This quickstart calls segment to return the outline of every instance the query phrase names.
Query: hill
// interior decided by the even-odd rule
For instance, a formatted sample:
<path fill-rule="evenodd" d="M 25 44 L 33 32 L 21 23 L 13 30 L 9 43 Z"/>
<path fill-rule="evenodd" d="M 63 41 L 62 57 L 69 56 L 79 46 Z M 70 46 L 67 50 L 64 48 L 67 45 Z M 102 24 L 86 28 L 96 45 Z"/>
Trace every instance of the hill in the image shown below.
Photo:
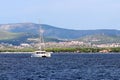
<path fill-rule="evenodd" d="M 120 43 L 120 37 L 116 36 L 112 36 L 104 34 L 96 34 L 92 35 L 88 35 L 80 38 L 81 39 L 76 39 L 84 42 L 90 42 L 94 44 L 99 44 L 112 43 Z"/>
<path fill-rule="evenodd" d="M 1 32 L 0 36 L 0 40 L 13 39 L 18 37 L 19 35 L 19 33 L 14 33 L 6 31 L 4 31 L 0 30 L 0 34 Z"/>
<path fill-rule="evenodd" d="M 79 39 L 89 41 L 93 41 L 91 40 L 95 37 L 96 39 L 97 37 L 100 38 L 100 37 L 104 39 L 104 40 L 108 39 L 106 40 L 116 41 L 120 38 L 117 37 L 120 37 L 120 31 L 118 30 L 101 29 L 97 30 L 76 30 L 68 29 L 60 28 L 53 26 L 45 24 L 41 24 L 29 23 L 17 23 L 13 24 L 1 24 L 0 27 L 0 38 L 1 42 L 5 40 L 10 41 L 8 40 L 14 41 L 12 40 L 17 41 L 20 43 L 19 41 L 26 42 L 29 42 L 27 41 L 29 37 L 30 38 L 35 38 L 39 37 L 39 31 L 40 25 L 44 31 L 44 38 L 45 36 L 47 40 L 45 41 L 57 41 L 66 39 L 68 40 Z M 102 35 L 100 36 L 99 34 L 104 34 L 104 36 Z M 92 36 L 95 35 L 94 37 Z M 115 40 L 112 39 L 114 38 Z M 102 39 L 101 41 L 103 41 Z"/>

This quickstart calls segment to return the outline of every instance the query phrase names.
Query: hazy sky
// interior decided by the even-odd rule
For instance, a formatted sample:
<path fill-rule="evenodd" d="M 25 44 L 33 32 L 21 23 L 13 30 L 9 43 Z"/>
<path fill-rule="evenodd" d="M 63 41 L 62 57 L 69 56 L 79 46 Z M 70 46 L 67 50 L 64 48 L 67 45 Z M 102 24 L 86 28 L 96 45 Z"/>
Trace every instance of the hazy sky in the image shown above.
<path fill-rule="evenodd" d="M 31 22 L 36 23 L 40 20 L 41 23 L 47 24 L 63 28 L 72 29 L 77 29 L 81 30 L 90 29 L 120 29 L 120 0 L 0 0 L 0 24 L 13 23 Z"/>

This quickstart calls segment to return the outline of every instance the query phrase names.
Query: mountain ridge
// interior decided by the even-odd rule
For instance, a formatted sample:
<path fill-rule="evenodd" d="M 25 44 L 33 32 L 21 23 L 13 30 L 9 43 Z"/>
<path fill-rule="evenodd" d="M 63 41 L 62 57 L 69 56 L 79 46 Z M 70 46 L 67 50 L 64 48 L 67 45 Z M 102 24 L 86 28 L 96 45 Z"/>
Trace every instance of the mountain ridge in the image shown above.
<path fill-rule="evenodd" d="M 51 39 L 52 41 L 54 37 L 54 39 L 60 39 L 65 40 L 63 39 L 73 40 L 85 37 L 86 36 L 100 34 L 104 34 L 108 36 L 111 36 L 120 37 L 120 30 L 110 29 L 104 29 L 88 30 L 80 30 L 66 29 L 53 26 L 47 24 L 43 24 L 27 23 L 17 23 L 13 24 L 0 24 L 0 31 L 5 31 L 9 33 L 9 34 L 11 33 L 18 34 L 20 34 L 16 36 L 16 38 L 14 37 L 13 36 L 13 40 L 17 38 L 19 39 L 22 40 L 21 38 L 24 38 L 24 40 L 27 40 L 27 38 L 34 38 L 39 37 L 39 33 L 40 25 L 44 31 L 44 36 L 48 38 L 53 38 Z M 4 34 L 4 33 L 1 32 L 1 34 L 5 35 Z"/>

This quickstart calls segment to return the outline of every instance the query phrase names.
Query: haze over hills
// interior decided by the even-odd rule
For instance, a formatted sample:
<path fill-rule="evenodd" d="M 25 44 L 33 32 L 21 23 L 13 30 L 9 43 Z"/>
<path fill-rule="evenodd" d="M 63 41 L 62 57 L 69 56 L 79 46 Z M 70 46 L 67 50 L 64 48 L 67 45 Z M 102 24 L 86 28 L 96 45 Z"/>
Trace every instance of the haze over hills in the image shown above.
<path fill-rule="evenodd" d="M 104 37 L 103 40 L 107 40 L 105 39 L 109 40 L 109 39 L 114 41 L 118 41 L 119 38 L 117 37 L 120 37 L 120 30 L 103 29 L 93 30 L 78 30 L 66 29 L 60 28 L 53 26 L 45 24 L 41 24 L 29 23 L 17 23 L 13 24 L 1 24 L 0 27 L 0 39 L 1 41 L 5 41 L 6 38 L 6 41 L 14 40 L 14 43 L 16 40 L 18 44 L 20 40 L 20 44 L 22 40 L 22 42 L 28 42 L 27 39 L 30 38 L 36 38 L 40 35 L 39 34 L 40 25 L 44 31 L 44 36 L 48 39 L 49 37 L 49 40 L 57 40 L 72 39 L 76 40 L 76 39 L 80 40 L 85 41 L 88 39 L 90 40 L 87 41 L 92 41 L 93 37 L 93 36 L 97 38 L 98 36 L 96 35 L 99 35 L 99 37 L 103 36 Z M 92 35 L 92 37 L 90 38 L 89 37 Z"/>

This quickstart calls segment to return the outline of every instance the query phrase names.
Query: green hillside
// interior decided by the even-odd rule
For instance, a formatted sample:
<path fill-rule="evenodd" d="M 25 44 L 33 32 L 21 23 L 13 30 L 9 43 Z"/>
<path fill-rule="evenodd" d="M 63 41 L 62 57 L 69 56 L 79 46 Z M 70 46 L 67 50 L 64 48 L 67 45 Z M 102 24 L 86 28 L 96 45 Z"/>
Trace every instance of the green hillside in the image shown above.
<path fill-rule="evenodd" d="M 103 34 L 95 34 L 93 35 L 89 35 L 82 37 L 79 39 L 78 40 L 85 42 L 89 42 L 97 44 L 112 43 L 119 43 L 120 41 L 120 37 L 116 36 L 111 36 Z"/>
<path fill-rule="evenodd" d="M 0 34 L 1 32 L 0 36 L 0 40 L 4 40 L 13 39 L 18 37 L 19 33 L 14 33 L 6 31 L 1 31 L 0 29 Z"/>
<path fill-rule="evenodd" d="M 29 23 L 17 23 L 13 24 L 1 24 L 0 27 L 0 44 L 1 42 L 17 44 L 29 42 L 28 39 L 33 38 L 38 38 L 39 36 L 39 32 L 40 26 L 41 26 L 44 32 L 45 41 L 54 41 L 58 42 L 62 40 L 74 40 L 79 39 L 80 41 L 96 43 L 98 44 L 101 43 L 111 43 L 120 42 L 120 30 L 109 29 L 105 29 L 91 30 L 76 30 L 60 28 L 53 26 L 45 24 L 41 24 Z"/>
<path fill-rule="evenodd" d="M 105 29 L 91 30 L 76 30 L 68 29 L 60 28 L 58 27 L 45 24 L 41 24 L 29 23 L 16 23 L 14 24 L 1 24 L 0 26 L 0 30 L 2 29 L 10 32 L 17 33 L 30 33 L 30 35 L 32 34 L 36 35 L 34 34 L 38 34 L 40 27 L 41 26 L 44 31 L 44 36 L 47 37 L 62 39 L 75 39 L 86 36 L 87 35 L 102 34 L 102 33 L 110 36 L 120 36 L 120 30 L 109 29 Z"/>

